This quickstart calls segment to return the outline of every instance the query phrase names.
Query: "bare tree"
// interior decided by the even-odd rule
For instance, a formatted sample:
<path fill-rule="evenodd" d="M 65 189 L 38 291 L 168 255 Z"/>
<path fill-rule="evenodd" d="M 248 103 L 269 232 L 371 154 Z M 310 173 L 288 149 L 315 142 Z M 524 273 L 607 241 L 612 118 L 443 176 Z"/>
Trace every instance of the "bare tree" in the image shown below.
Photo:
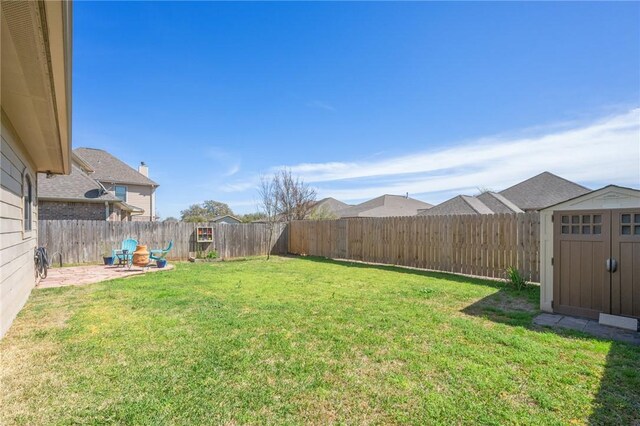
<path fill-rule="evenodd" d="M 290 170 L 284 169 L 273 175 L 273 184 L 275 187 L 275 195 L 277 199 L 278 212 L 282 221 L 300 220 L 305 219 L 309 212 L 312 210 L 316 200 L 316 191 L 298 177 L 294 177 Z"/>
<path fill-rule="evenodd" d="M 270 177 L 262 176 L 260 185 L 258 189 L 259 199 L 259 209 L 264 215 L 268 226 L 269 234 L 269 248 L 271 246 L 276 222 L 288 222 L 294 220 L 298 220 L 305 219 L 314 206 L 317 192 L 298 177 L 294 178 L 290 170 L 283 169 Z M 266 258 L 269 259 L 269 253 Z"/>
<path fill-rule="evenodd" d="M 480 186 L 476 187 L 477 190 L 478 191 L 476 196 L 479 195 L 481 195 L 488 192 L 497 192 L 492 189 L 492 188 L 484 186 Z"/>
<path fill-rule="evenodd" d="M 278 198 L 276 194 L 276 187 L 275 180 L 262 175 L 260 185 L 258 188 L 259 200 L 259 210 L 264 214 L 268 229 L 268 245 L 267 260 L 270 260 L 270 254 L 275 225 L 278 219 Z"/>

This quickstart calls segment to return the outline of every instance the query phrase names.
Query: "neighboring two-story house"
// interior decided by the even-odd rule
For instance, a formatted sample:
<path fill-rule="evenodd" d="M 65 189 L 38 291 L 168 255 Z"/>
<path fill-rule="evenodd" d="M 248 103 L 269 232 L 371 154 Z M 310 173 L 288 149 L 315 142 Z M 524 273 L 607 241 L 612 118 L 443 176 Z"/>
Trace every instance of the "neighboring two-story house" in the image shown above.
<path fill-rule="evenodd" d="M 148 168 L 143 162 L 136 170 L 104 150 L 89 148 L 78 148 L 73 151 L 73 165 L 70 176 L 41 176 L 38 182 L 38 196 L 40 211 L 40 218 L 44 220 L 63 220 L 67 219 L 121 221 L 155 221 L 155 190 L 159 185 L 148 177 Z"/>
<path fill-rule="evenodd" d="M 106 190 L 102 184 L 91 177 L 94 171 L 91 167 L 73 152 L 71 174 L 62 176 L 42 174 L 38 174 L 38 199 L 40 219 L 45 220 L 96 220 L 119 221 L 130 221 L 133 214 L 141 214 L 144 210 L 132 206 L 121 200 L 112 193 Z"/>

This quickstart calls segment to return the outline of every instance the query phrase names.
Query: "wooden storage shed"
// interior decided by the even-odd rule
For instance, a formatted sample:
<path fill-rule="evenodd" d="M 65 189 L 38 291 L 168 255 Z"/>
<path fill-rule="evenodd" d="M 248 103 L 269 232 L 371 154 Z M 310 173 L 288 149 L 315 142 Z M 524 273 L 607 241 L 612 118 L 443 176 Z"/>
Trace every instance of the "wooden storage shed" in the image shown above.
<path fill-rule="evenodd" d="M 598 319 L 602 313 L 623 317 L 640 318 L 640 190 L 611 185 L 540 210 L 540 239 L 541 309 L 545 311 Z"/>

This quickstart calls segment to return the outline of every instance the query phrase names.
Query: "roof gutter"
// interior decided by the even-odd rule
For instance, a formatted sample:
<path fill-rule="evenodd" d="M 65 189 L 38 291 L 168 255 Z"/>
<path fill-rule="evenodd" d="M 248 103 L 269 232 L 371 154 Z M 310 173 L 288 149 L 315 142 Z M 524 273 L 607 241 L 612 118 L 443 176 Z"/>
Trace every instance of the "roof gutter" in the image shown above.
<path fill-rule="evenodd" d="M 119 207 L 131 213 L 131 215 L 140 215 L 144 214 L 144 210 L 140 208 L 133 206 L 122 201 L 118 201 L 117 203 Z"/>
<path fill-rule="evenodd" d="M 97 203 L 101 203 L 105 202 L 110 203 L 117 203 L 121 200 L 108 200 L 97 198 L 98 199 L 75 198 L 65 198 L 55 197 L 37 196 L 38 200 L 41 201 L 67 202 L 76 202 Z"/>

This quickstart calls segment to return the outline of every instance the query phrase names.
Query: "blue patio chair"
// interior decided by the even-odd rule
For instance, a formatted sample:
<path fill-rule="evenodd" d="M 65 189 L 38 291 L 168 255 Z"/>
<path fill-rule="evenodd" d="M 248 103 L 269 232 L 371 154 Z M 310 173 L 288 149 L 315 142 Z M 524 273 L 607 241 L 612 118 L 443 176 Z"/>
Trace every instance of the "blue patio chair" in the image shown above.
<path fill-rule="evenodd" d="M 158 249 L 150 250 L 150 259 L 153 260 L 162 260 L 171 249 L 172 249 L 173 245 L 173 241 L 172 239 L 166 249 Z"/>
<path fill-rule="evenodd" d="M 122 242 L 121 248 L 118 250 L 113 250 L 112 254 L 114 261 L 118 261 L 118 265 L 122 265 L 126 264 L 126 266 L 131 267 L 134 253 L 138 244 L 138 241 L 133 239 L 127 239 Z M 123 250 L 127 250 L 127 254 L 123 254 Z"/>

